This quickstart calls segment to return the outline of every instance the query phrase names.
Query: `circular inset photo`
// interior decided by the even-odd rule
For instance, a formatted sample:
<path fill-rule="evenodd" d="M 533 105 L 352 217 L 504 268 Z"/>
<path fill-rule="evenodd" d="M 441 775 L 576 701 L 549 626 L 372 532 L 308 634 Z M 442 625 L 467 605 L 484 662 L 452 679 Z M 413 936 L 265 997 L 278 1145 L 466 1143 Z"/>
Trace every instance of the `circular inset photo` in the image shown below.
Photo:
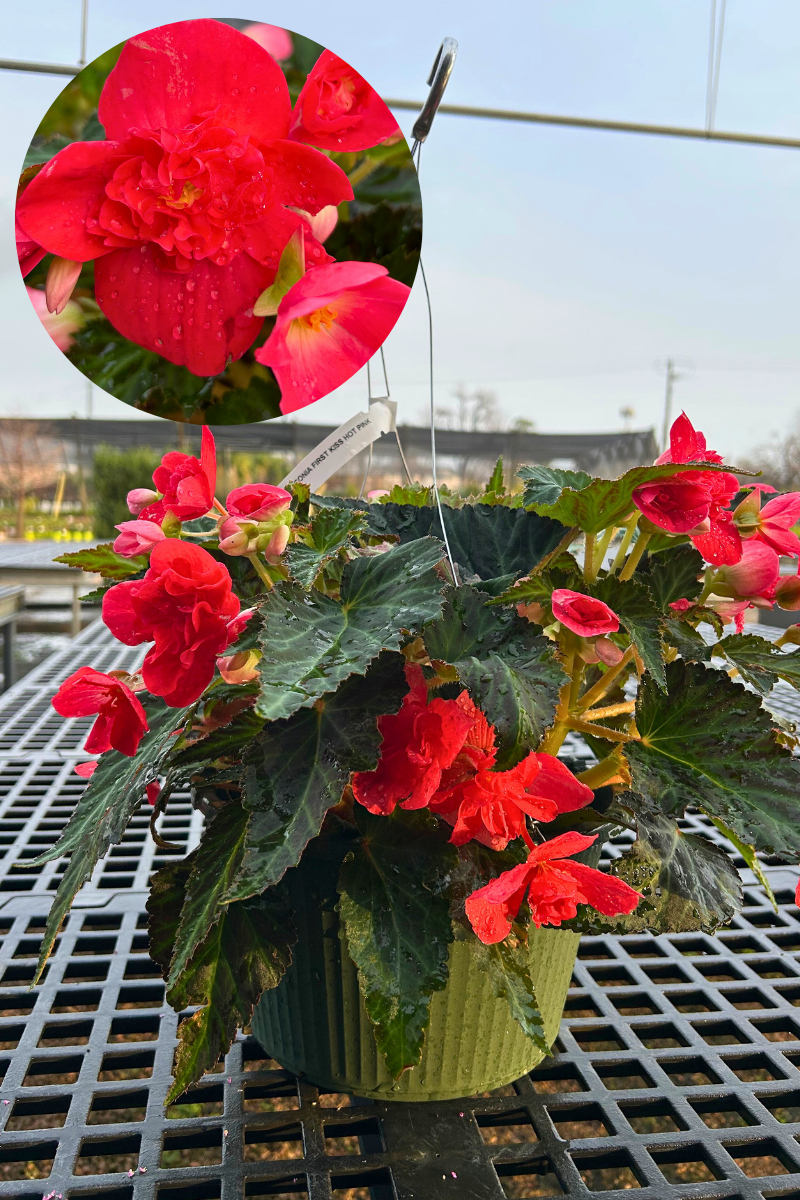
<path fill-rule="evenodd" d="M 20 179 L 16 210 L 17 253 L 30 300 L 47 331 L 70 362 L 94 384 L 140 411 L 178 421 L 217 424 L 255 423 L 307 407 L 345 382 L 377 352 L 404 309 L 418 265 L 422 231 L 421 195 L 409 148 L 390 110 L 363 77 L 338 55 L 303 36 L 275 26 L 237 20 L 196 19 L 164 25 L 131 38 L 88 64 L 49 108 L 31 143 Z"/>

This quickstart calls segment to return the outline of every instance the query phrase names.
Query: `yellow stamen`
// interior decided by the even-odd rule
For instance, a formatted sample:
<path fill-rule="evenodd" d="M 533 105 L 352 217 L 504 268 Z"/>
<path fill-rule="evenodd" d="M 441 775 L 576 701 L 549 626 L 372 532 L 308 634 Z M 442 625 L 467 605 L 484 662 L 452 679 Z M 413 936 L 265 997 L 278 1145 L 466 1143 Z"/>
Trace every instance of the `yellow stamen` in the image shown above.
<path fill-rule="evenodd" d="M 328 305 L 312 312 L 302 317 L 298 318 L 299 323 L 313 332 L 317 334 L 322 326 L 326 329 L 330 329 L 338 314 L 336 310 Z"/>
<path fill-rule="evenodd" d="M 167 206 L 177 209 L 187 208 L 191 207 L 195 200 L 203 194 L 204 189 L 196 187 L 193 183 L 188 182 L 184 184 L 181 195 L 177 200 L 165 195 L 161 197 Z"/>

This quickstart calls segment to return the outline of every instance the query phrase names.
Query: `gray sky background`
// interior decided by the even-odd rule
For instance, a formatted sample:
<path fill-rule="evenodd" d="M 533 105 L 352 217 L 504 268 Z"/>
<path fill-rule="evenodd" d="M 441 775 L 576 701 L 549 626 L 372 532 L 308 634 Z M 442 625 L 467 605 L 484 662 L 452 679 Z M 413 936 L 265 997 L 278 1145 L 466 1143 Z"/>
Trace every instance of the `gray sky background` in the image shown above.
<path fill-rule="evenodd" d="M 731 460 L 790 428 L 800 410 L 800 348 L 797 317 L 800 151 L 711 144 L 473 120 L 440 115 L 423 153 L 424 254 L 434 305 L 437 401 L 444 404 L 456 383 L 495 389 L 507 419 L 526 416 L 541 430 L 609 430 L 620 427 L 619 408 L 633 406 L 636 426 L 661 425 L 664 359 L 672 356 L 685 377 L 676 385 L 676 401 Z M 132 34 L 167 21 L 203 16 L 235 16 L 293 27 L 302 13 L 302 32 L 342 54 L 384 95 L 422 99 L 433 55 L 444 35 L 457 37 L 461 50 L 446 98 L 448 102 L 698 126 L 704 122 L 709 0 L 501 0 L 489 6 L 470 0 L 408 0 L 400 6 L 353 0 L 346 5 L 252 1 L 248 9 L 219 0 L 141 0 L 135 5 L 91 0 L 89 59 Z M 85 412 L 85 380 L 50 343 L 25 297 L 13 250 L 13 203 L 19 165 L 39 119 L 67 80 L 0 71 L 0 337 L 3 345 L 0 414 L 49 416 Z M 800 136 L 800 7 L 795 0 L 728 0 L 716 128 Z M 30 0 L 4 8 L 1 56 L 65 62 L 78 60 L 80 0 Z M 426 321 L 420 280 L 385 350 L 401 422 L 417 423 L 427 395 Z M 338 422 L 363 405 L 367 389 L 363 374 L 300 415 L 301 420 Z M 95 415 L 129 417 L 133 410 L 95 389 Z M 409 132 L 414 114 L 398 113 L 403 129 Z"/>

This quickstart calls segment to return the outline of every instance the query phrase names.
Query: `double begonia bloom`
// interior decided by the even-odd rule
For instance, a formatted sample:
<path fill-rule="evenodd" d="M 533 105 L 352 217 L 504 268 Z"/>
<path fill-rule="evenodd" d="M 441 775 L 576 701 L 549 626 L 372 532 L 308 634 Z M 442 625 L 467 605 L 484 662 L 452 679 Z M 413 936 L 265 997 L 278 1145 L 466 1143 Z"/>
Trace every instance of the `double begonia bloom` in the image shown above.
<path fill-rule="evenodd" d="M 608 605 L 596 598 L 567 589 L 554 589 L 551 598 L 551 603 L 554 618 L 567 628 L 582 637 L 595 637 L 619 631 L 619 618 Z"/>
<path fill-rule="evenodd" d="M 160 26 L 128 40 L 100 95 L 98 114 L 108 140 L 72 143 L 55 155 L 30 182 L 17 202 L 17 219 L 24 236 L 47 251 L 76 262 L 95 260 L 96 302 L 116 329 L 129 339 L 200 376 L 217 375 L 251 345 L 263 323 L 252 311 L 257 297 L 273 282 L 282 250 L 297 227 L 306 229 L 308 263 L 329 261 L 294 208 L 314 213 L 353 197 L 347 175 L 325 155 L 288 137 L 292 114 L 287 82 L 275 59 L 253 39 L 221 22 L 204 18 Z"/>
<path fill-rule="evenodd" d="M 790 528 L 800 521 L 800 493 L 794 492 L 776 496 L 761 507 L 761 488 L 755 487 L 734 511 L 733 518 L 742 539 L 758 539 L 774 549 L 779 554 L 794 556 L 800 555 L 800 539 Z"/>
<path fill-rule="evenodd" d="M 526 862 L 502 874 L 490 883 L 471 894 L 465 902 L 466 914 L 478 938 L 486 944 L 498 943 L 506 937 L 526 897 L 530 907 L 532 920 L 537 928 L 546 925 L 557 926 L 577 915 L 577 905 L 587 904 L 608 917 L 632 912 L 641 898 L 640 894 L 623 881 L 586 865 L 568 860 L 569 856 L 585 850 L 596 840 L 596 836 L 585 836 L 575 832 L 568 832 L 532 849 Z"/>
<path fill-rule="evenodd" d="M 735 564 L 741 556 L 741 539 L 728 507 L 739 489 L 738 479 L 732 473 L 709 471 L 687 471 L 673 477 L 656 479 L 642 485 L 633 492 L 633 502 L 650 522 L 660 528 L 674 534 L 688 534 L 696 547 L 707 561 L 714 565 Z M 693 427 L 684 413 L 674 422 L 670 432 L 670 448 L 657 459 L 657 463 L 722 462 L 721 455 L 707 449 L 704 435 Z"/>
<path fill-rule="evenodd" d="M 383 738 L 378 765 L 374 771 L 356 773 L 351 781 L 355 798 L 372 813 L 389 816 L 398 804 L 405 809 L 425 808 L 441 785 L 443 771 L 451 767 L 474 723 L 474 717 L 456 702 L 435 698 L 428 704 L 428 693 L 421 666 L 408 663 L 404 669 L 409 688 L 398 713 L 379 716 L 377 724 Z"/>
<path fill-rule="evenodd" d="M 214 437 L 209 428 L 205 425 L 201 432 L 201 459 L 179 452 L 168 452 L 153 474 L 153 482 L 163 497 L 141 509 L 139 515 L 143 520 L 161 522 L 168 511 L 180 521 L 192 520 L 206 515 L 213 506 L 216 481 L 216 454 Z"/>
<path fill-rule="evenodd" d="M 133 757 L 142 738 L 149 728 L 143 707 L 132 691 L 118 678 L 83 665 L 62 684 L 52 699 L 52 705 L 59 714 L 65 717 L 82 717 L 99 714 L 85 742 L 86 752 L 100 754 L 113 748 L 126 756 Z"/>
<path fill-rule="evenodd" d="M 286 294 L 280 302 L 275 327 L 264 345 L 255 352 L 256 360 L 273 370 L 282 391 L 281 413 L 289 413 L 307 406 L 345 382 L 373 356 L 394 327 L 410 294 L 409 287 L 390 277 L 386 268 L 378 264 L 348 261 L 328 264 L 307 272 Z"/>
<path fill-rule="evenodd" d="M 114 551 L 124 557 L 131 557 L 149 553 L 155 545 L 164 540 L 166 536 L 159 524 L 146 520 L 135 520 L 122 523 L 116 526 L 120 533 L 113 543 Z"/>
<path fill-rule="evenodd" d="M 148 570 L 142 579 L 121 582 L 106 592 L 103 601 L 103 620 L 114 636 L 126 645 L 154 642 L 145 657 L 141 672 L 146 687 L 172 707 L 180 707 L 193 703 L 213 678 L 216 660 L 239 634 L 228 624 L 239 612 L 239 601 L 231 589 L 231 579 L 227 569 L 200 546 L 175 539 L 165 539 L 153 548 Z"/>
<path fill-rule="evenodd" d="M 291 507 L 292 494 L 279 486 L 262 483 L 244 485 L 229 492 L 226 501 L 226 508 L 230 517 L 255 522 L 267 521 Z"/>
<path fill-rule="evenodd" d="M 326 49 L 322 53 L 309 74 L 296 102 L 289 137 L 295 140 L 328 150 L 350 152 L 365 150 L 400 134 L 399 127 L 391 112 L 376 91 L 345 61 Z"/>

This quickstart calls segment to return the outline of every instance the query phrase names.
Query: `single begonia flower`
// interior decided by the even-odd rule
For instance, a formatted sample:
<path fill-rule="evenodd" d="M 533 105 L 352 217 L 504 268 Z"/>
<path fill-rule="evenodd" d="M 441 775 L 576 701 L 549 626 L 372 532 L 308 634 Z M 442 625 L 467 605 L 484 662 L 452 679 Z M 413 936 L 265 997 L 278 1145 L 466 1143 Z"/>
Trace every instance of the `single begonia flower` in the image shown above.
<path fill-rule="evenodd" d="M 276 61 L 281 62 L 290 58 L 294 51 L 293 40 L 289 31 L 279 26 L 263 23 L 254 23 L 245 27 L 242 32 L 262 46 Z"/>
<path fill-rule="evenodd" d="M 95 293 L 97 303 L 120 334 L 201 376 L 217 375 L 252 344 L 263 323 L 252 311 L 256 299 L 273 280 L 282 249 L 302 220 L 291 207 L 315 213 L 353 197 L 352 188 L 343 171 L 325 155 L 288 137 L 292 111 L 285 75 L 272 56 L 252 38 L 218 20 L 202 19 L 167 24 L 128 39 L 102 90 L 97 114 L 109 140 L 71 143 L 54 156 L 29 183 L 17 202 L 17 219 L 24 234 L 47 251 L 76 262 L 95 260 Z M 310 263 L 329 259 L 308 231 Z"/>
<path fill-rule="evenodd" d="M 203 426 L 201 438 L 201 459 L 179 452 L 167 452 L 153 474 L 154 483 L 162 498 L 140 510 L 140 517 L 147 521 L 161 522 L 168 511 L 181 522 L 205 516 L 213 506 L 216 483 L 216 454 L 214 437 L 208 426 Z"/>
<path fill-rule="evenodd" d="M 443 772 L 452 765 L 474 723 L 474 717 L 456 702 L 437 698 L 429 702 L 427 689 L 421 666 L 408 663 L 404 669 L 409 688 L 398 713 L 378 716 L 378 728 L 383 738 L 378 765 L 373 771 L 356 773 L 352 779 L 354 797 L 372 813 L 390 815 L 398 804 L 405 809 L 425 808 L 441 784 Z"/>
<path fill-rule="evenodd" d="M 410 294 L 409 287 L 390 277 L 386 268 L 377 264 L 348 261 L 327 264 L 308 272 L 284 296 L 279 305 L 276 324 L 265 344 L 254 353 L 257 361 L 272 368 L 282 391 L 281 413 L 289 413 L 307 406 L 345 382 L 372 357 L 392 330 Z"/>
<path fill-rule="evenodd" d="M 113 544 L 114 551 L 124 557 L 131 557 L 149 553 L 157 543 L 163 540 L 166 536 L 160 525 L 148 520 L 135 520 L 123 522 L 115 527 L 120 531 L 120 535 L 116 538 Z"/>
<path fill-rule="evenodd" d="M 554 618 L 567 628 L 582 637 L 594 637 L 619 631 L 619 618 L 608 605 L 596 598 L 567 589 L 554 589 L 551 598 L 551 603 Z"/>
<path fill-rule="evenodd" d="M 350 152 L 365 150 L 400 134 L 399 127 L 390 110 L 375 90 L 345 61 L 326 49 L 314 65 L 296 101 L 289 138 L 328 150 Z"/>
<path fill-rule="evenodd" d="M 623 881 L 586 865 L 568 860 L 569 856 L 585 850 L 596 840 L 596 836 L 585 836 L 575 832 L 568 832 L 538 846 L 530 853 L 526 862 L 506 872 L 468 897 L 465 904 L 466 913 L 476 935 L 486 944 L 500 942 L 507 936 L 523 902 L 527 898 L 533 922 L 537 928 L 543 925 L 557 926 L 577 915 L 577 904 L 588 904 L 604 915 L 615 916 L 632 912 L 641 898 L 640 894 Z"/>
<path fill-rule="evenodd" d="M 26 287 L 27 294 L 43 326 L 59 350 L 65 353 L 72 347 L 74 335 L 83 325 L 84 317 L 78 305 L 70 301 L 59 314 L 49 313 L 44 292 L 36 288 Z"/>
<path fill-rule="evenodd" d="M 169 538 L 154 546 L 147 572 L 142 579 L 120 582 L 104 594 L 102 612 L 103 620 L 114 636 L 126 645 L 154 642 L 145 657 L 141 672 L 146 687 L 174 708 L 194 703 L 213 677 L 216 660 L 233 640 L 229 623 L 239 612 L 239 600 L 232 591 L 230 573 L 199 545 Z"/>
<path fill-rule="evenodd" d="M 770 546 L 779 554 L 794 556 L 800 555 L 800 539 L 790 528 L 800 521 L 800 491 L 776 496 L 761 507 L 761 488 L 755 487 L 733 511 L 733 519 L 742 539 L 758 539 Z"/>
<path fill-rule="evenodd" d="M 720 589 L 720 585 L 725 585 L 733 599 L 746 599 L 762 607 L 771 607 L 776 587 L 780 577 L 780 559 L 774 549 L 765 543 L 751 539 L 743 544 L 742 557 L 737 563 L 722 566 L 715 575 L 713 587 L 716 594 L 726 595 Z"/>
<path fill-rule="evenodd" d="M 292 494 L 279 486 L 262 483 L 244 485 L 229 492 L 226 501 L 226 508 L 229 516 L 253 522 L 267 521 L 289 508 L 292 501 Z"/>
<path fill-rule="evenodd" d="M 84 665 L 64 681 L 52 699 L 52 705 L 59 714 L 65 717 L 82 717 L 99 714 L 85 742 L 85 749 L 90 753 L 103 753 L 113 748 L 126 756 L 133 757 L 142 738 L 149 728 L 145 712 L 140 702 L 129 688 L 117 678 Z"/>
<path fill-rule="evenodd" d="M 672 425 L 670 431 L 670 447 L 656 459 L 656 464 L 669 463 L 704 462 L 722 463 L 723 459 L 717 452 L 708 450 L 705 437 L 701 432 L 695 430 L 686 414 L 682 412 Z"/>

